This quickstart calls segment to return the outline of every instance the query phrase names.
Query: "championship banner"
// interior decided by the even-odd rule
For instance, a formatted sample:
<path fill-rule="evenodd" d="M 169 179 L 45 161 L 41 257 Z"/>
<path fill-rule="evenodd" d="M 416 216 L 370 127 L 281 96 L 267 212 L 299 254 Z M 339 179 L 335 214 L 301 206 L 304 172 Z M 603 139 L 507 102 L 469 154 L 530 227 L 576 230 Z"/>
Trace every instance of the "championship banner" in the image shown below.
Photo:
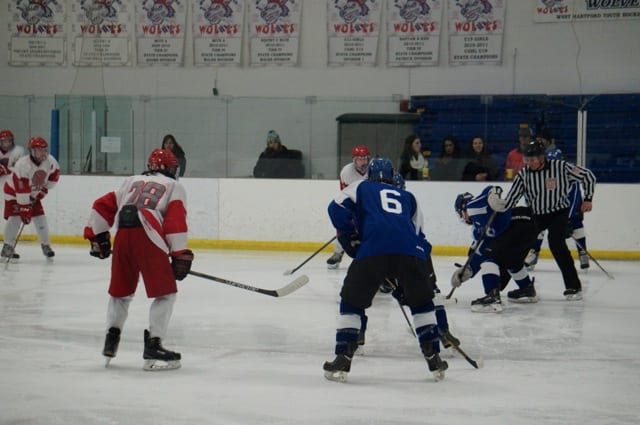
<path fill-rule="evenodd" d="M 250 40 L 249 44 L 250 54 L 250 65 L 254 66 L 267 65 L 298 65 L 298 59 L 302 0 L 249 0 L 249 30 Z"/>
<path fill-rule="evenodd" d="M 384 0 L 327 0 L 328 63 L 330 66 L 343 65 L 375 65 L 376 61 L 380 26 L 381 7 L 380 3 Z"/>
<path fill-rule="evenodd" d="M 73 37 L 73 65 L 80 66 L 125 66 L 131 64 L 130 45 L 132 14 L 132 0 L 72 0 L 71 7 L 71 29 Z"/>
<path fill-rule="evenodd" d="M 66 65 L 67 61 L 65 24 L 66 20 L 66 0 L 8 0 L 8 23 L 9 53 L 8 64 L 17 66 L 36 65 Z"/>
<path fill-rule="evenodd" d="M 499 65 L 502 61 L 502 46 L 504 27 L 505 5 L 506 0 L 448 0 L 449 26 L 449 64 L 454 65 L 492 64 Z"/>
<path fill-rule="evenodd" d="M 534 22 L 544 23 L 549 22 L 563 22 L 597 20 L 613 20 L 640 19 L 640 0 L 535 0 L 534 15 Z"/>
<path fill-rule="evenodd" d="M 186 15 L 186 0 L 133 0 L 135 4 L 135 13 L 137 48 L 137 64 L 142 65 L 184 65 L 184 39 Z"/>
<path fill-rule="evenodd" d="M 387 0 L 387 65 L 392 66 L 432 66 L 438 64 L 439 47 L 442 15 L 442 0 Z"/>
<path fill-rule="evenodd" d="M 245 4 L 245 0 L 192 0 L 192 29 L 194 44 L 194 65 L 241 65 L 242 40 Z"/>

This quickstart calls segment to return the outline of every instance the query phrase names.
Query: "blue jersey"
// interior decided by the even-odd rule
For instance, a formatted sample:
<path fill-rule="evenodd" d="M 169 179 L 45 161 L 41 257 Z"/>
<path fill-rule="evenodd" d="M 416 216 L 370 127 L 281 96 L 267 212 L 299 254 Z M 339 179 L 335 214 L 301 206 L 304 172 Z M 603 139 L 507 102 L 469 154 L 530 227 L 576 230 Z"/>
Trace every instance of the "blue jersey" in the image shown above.
<path fill-rule="evenodd" d="M 475 241 L 479 240 L 485 232 L 485 227 L 494 210 L 488 205 L 488 193 L 494 186 L 487 186 L 480 194 L 467 203 L 467 212 L 474 228 L 473 231 L 473 237 Z M 484 245 L 504 232 L 510 224 L 511 214 L 511 209 L 501 213 L 497 213 L 490 227 L 487 229 L 484 241 Z"/>
<path fill-rule="evenodd" d="M 350 185 L 340 192 L 336 198 L 330 203 L 328 211 L 332 224 L 340 233 L 348 235 L 357 232 L 361 242 L 356 259 L 386 254 L 401 254 L 413 256 L 425 260 L 430 253 L 431 246 L 424 238 L 422 231 L 423 217 L 422 213 L 413 194 L 407 191 L 386 183 L 363 180 Z"/>

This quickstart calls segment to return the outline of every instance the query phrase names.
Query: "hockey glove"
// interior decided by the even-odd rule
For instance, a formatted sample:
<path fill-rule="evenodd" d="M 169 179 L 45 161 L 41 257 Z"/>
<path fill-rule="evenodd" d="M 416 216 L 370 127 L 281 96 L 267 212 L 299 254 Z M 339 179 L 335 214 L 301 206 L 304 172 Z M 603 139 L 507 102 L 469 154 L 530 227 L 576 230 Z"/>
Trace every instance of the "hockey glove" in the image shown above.
<path fill-rule="evenodd" d="M 38 201 L 42 200 L 48 193 L 48 189 L 44 188 L 42 188 L 42 189 L 35 197 L 31 196 L 30 198 L 31 202 L 31 205 L 35 205 Z"/>
<path fill-rule="evenodd" d="M 406 299 L 403 288 L 399 286 L 396 286 L 394 290 L 391 293 L 394 298 L 402 305 L 406 305 Z"/>
<path fill-rule="evenodd" d="M 90 239 L 90 245 L 91 243 L 90 251 L 90 255 L 101 259 L 105 259 L 109 257 L 111 253 L 111 249 L 110 236 L 109 232 L 103 232 Z"/>
<path fill-rule="evenodd" d="M 343 234 L 339 233 L 337 238 L 344 250 L 350 258 L 355 258 L 361 242 L 358 234 L 354 232 L 348 235 Z"/>
<path fill-rule="evenodd" d="M 488 194 L 487 199 L 489 205 L 493 210 L 498 212 L 502 212 L 506 211 L 506 200 L 501 199 L 502 189 L 497 186 L 489 190 Z"/>
<path fill-rule="evenodd" d="M 31 205 L 18 205 L 18 210 L 20 217 L 22 221 L 25 225 L 30 223 L 31 222 L 32 214 L 32 209 Z"/>
<path fill-rule="evenodd" d="M 2 164 L 0 164 L 0 176 L 2 176 L 10 174 L 11 172 L 9 169 L 9 168 Z"/>
<path fill-rule="evenodd" d="M 180 281 L 184 279 L 190 271 L 192 262 L 194 258 L 194 255 L 192 251 L 187 249 L 187 250 L 182 251 L 178 254 L 176 253 L 172 254 L 172 263 L 171 263 L 174 275 L 176 280 Z"/>
<path fill-rule="evenodd" d="M 451 278 L 451 283 L 452 287 L 456 288 L 460 286 L 464 282 L 468 280 L 473 276 L 473 271 L 472 273 L 471 267 L 467 266 L 468 267 L 458 267 L 454 272 Z"/>

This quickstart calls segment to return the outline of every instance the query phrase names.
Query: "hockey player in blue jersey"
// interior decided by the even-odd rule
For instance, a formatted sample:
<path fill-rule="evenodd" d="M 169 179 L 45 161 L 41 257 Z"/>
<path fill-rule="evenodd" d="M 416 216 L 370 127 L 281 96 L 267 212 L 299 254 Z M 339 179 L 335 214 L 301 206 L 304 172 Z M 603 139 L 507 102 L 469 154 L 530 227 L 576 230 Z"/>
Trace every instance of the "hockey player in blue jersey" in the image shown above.
<path fill-rule="evenodd" d="M 344 382 L 349 372 L 365 310 L 370 306 L 382 280 L 388 278 L 396 282 L 403 290 L 405 301 L 411 311 L 421 350 L 435 379 L 440 381 L 449 365 L 439 357 L 440 347 L 435 315 L 433 283 L 435 279 L 435 272 L 429 269 L 427 259 L 430 254 L 421 235 L 423 216 L 415 198 L 411 193 L 396 187 L 393 180 L 394 170 L 391 161 L 386 158 L 376 158 L 370 162 L 367 172 L 367 179 L 348 186 L 329 204 L 328 213 L 342 246 L 350 257 L 354 258 L 349 267 L 340 294 L 341 298 L 336 336 L 335 359 L 324 363 L 323 367 L 326 379 Z"/>
<path fill-rule="evenodd" d="M 470 309 L 474 312 L 499 312 L 503 310 L 500 294 L 500 290 L 508 283 L 509 279 L 501 279 L 501 269 L 506 269 L 508 273 L 515 281 L 519 289 L 508 292 L 509 301 L 524 303 L 530 303 L 538 301 L 533 282 L 524 265 L 524 259 L 538 232 L 532 220 L 530 208 L 519 207 L 500 213 L 495 213 L 488 203 L 488 194 L 495 192 L 501 192 L 501 188 L 494 186 L 488 186 L 476 197 L 469 193 L 464 193 L 457 196 L 454 206 L 457 214 L 466 224 L 473 225 L 473 236 L 474 242 L 470 251 L 471 259 L 468 267 L 460 266 L 452 276 L 451 283 L 454 288 L 481 272 L 485 296 L 472 301 Z M 496 214 L 487 229 L 487 223 Z"/>

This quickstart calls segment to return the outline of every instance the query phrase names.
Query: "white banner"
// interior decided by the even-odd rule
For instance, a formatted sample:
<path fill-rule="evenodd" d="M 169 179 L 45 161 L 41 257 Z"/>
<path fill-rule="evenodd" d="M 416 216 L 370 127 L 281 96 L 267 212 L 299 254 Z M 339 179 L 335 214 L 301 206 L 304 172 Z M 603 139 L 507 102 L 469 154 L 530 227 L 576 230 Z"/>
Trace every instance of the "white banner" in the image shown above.
<path fill-rule="evenodd" d="M 66 0 L 13 0 L 8 2 L 8 14 L 9 56 L 8 61 L 10 65 L 24 66 L 29 65 L 66 65 L 67 60 L 66 43 Z"/>
<path fill-rule="evenodd" d="M 448 0 L 449 24 L 449 64 L 454 65 L 487 64 L 502 64 L 502 47 L 504 28 L 505 4 L 506 0 Z"/>
<path fill-rule="evenodd" d="M 420 2 L 413 0 L 387 0 L 387 65 L 392 66 L 430 66 L 438 64 L 438 59 L 442 14 L 442 0 L 424 0 Z"/>
<path fill-rule="evenodd" d="M 187 0 L 134 0 L 135 4 L 137 51 L 137 64 L 142 65 L 184 65 L 184 41 Z"/>
<path fill-rule="evenodd" d="M 245 5 L 245 0 L 192 0 L 192 19 L 193 25 L 192 29 L 194 44 L 194 65 L 241 65 L 242 41 Z"/>
<path fill-rule="evenodd" d="M 254 66 L 267 65 L 298 65 L 299 46 L 302 0 L 249 0 L 250 65 Z"/>
<path fill-rule="evenodd" d="M 102 0 L 72 0 L 71 9 L 71 29 L 73 37 L 73 65 L 82 66 L 125 66 L 131 64 L 130 45 L 132 13 L 132 0 L 117 0 L 109 2 Z"/>
<path fill-rule="evenodd" d="M 640 19 L 640 0 L 535 0 L 534 12 L 534 22 L 562 22 L 596 20 L 611 20 Z"/>
<path fill-rule="evenodd" d="M 330 66 L 341 65 L 375 65 L 376 61 L 379 35 L 380 31 L 381 0 L 327 0 L 328 62 Z"/>

